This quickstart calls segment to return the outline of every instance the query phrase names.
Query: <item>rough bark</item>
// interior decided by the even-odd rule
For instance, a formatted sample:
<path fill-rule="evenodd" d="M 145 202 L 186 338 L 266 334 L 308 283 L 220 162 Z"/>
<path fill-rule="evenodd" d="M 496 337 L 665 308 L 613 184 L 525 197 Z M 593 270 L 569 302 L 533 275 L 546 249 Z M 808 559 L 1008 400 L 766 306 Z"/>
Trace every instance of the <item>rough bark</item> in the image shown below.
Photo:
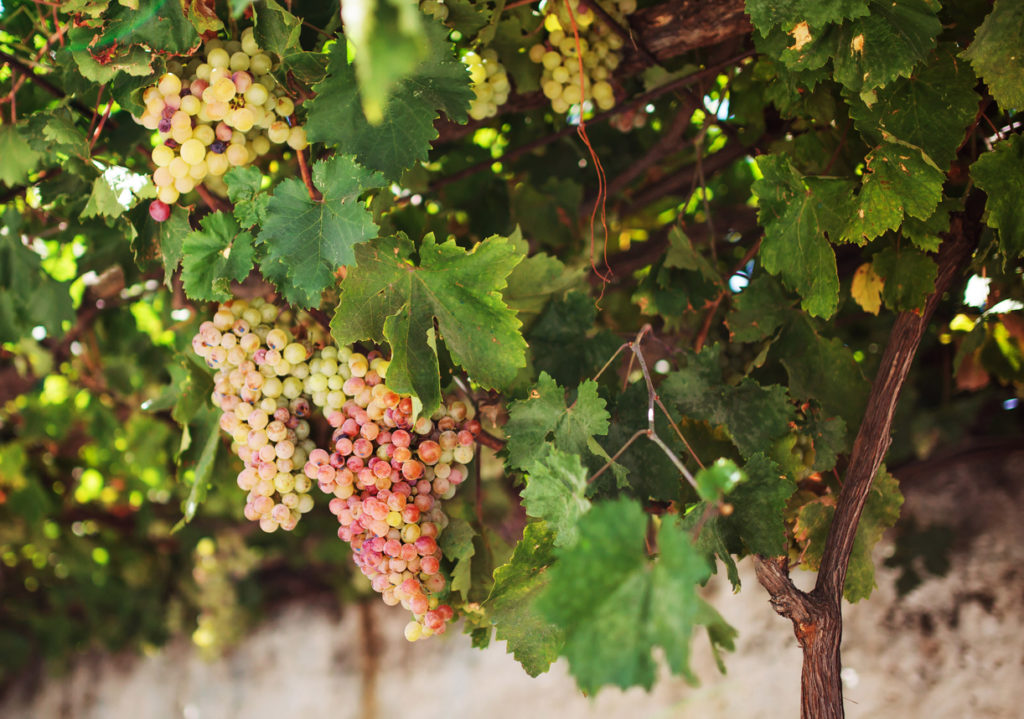
<path fill-rule="evenodd" d="M 797 589 L 789 578 L 786 558 L 755 558 L 759 582 L 768 590 L 773 609 L 793 622 L 795 634 L 804 652 L 801 682 L 801 719 L 841 719 L 844 715 L 840 674 L 841 666 L 840 645 L 842 634 L 842 593 L 859 520 L 873 480 L 890 445 L 892 420 L 900 393 L 927 325 L 943 295 L 966 264 L 980 236 L 981 201 L 975 196 L 969 199 L 967 212 L 955 214 L 938 255 L 938 270 L 935 287 L 921 312 L 903 312 L 896 319 L 869 397 L 867 409 L 855 440 L 821 563 L 815 588 L 809 593 Z"/>

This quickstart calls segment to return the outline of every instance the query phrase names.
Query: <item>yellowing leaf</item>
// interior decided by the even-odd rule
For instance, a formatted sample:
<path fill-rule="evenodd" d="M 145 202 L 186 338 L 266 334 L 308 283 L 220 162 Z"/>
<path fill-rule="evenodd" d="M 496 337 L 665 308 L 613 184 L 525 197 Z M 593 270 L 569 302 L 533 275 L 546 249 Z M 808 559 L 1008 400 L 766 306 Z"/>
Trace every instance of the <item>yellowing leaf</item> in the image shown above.
<path fill-rule="evenodd" d="M 857 269 L 852 280 L 851 295 L 858 305 L 867 312 L 874 315 L 878 314 L 881 304 L 881 292 L 884 285 L 884 279 L 874 272 L 871 263 L 866 262 Z"/>

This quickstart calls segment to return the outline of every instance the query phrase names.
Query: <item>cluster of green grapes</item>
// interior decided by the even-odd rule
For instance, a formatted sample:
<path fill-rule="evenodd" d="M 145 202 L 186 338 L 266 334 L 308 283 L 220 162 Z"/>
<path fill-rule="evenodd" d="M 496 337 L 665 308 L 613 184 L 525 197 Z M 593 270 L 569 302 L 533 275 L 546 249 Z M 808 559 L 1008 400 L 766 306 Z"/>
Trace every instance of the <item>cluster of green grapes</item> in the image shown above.
<path fill-rule="evenodd" d="M 496 116 L 498 107 L 506 103 L 511 88 L 507 73 L 494 49 L 488 48 L 479 54 L 472 51 L 465 53 L 461 60 L 468 67 L 475 98 L 470 105 L 469 114 L 475 121 Z"/>
<path fill-rule="evenodd" d="M 321 491 L 332 496 L 328 506 L 339 522 L 338 537 L 351 545 L 356 564 L 388 605 L 401 604 L 414 614 L 404 633 L 410 642 L 443 632 L 455 611 L 441 601 L 448 587 L 437 539 L 449 522 L 440 506 L 467 477 L 481 428 L 470 405 L 451 399 L 430 416 L 418 416 L 415 398 L 395 392 L 385 384 L 389 363 L 377 351 L 365 355 L 346 347 L 324 346 L 314 352 L 310 333 L 303 344 L 290 334 L 291 313 L 258 299 L 249 302 L 236 300 L 220 306 L 210 321 L 201 324 L 192 347 L 216 372 L 212 400 L 222 411 L 220 427 L 233 438 L 232 449 L 245 463 L 236 481 L 248 493 L 244 513 L 266 531 L 291 530 L 314 503 L 309 493 L 314 481 Z M 321 408 L 332 430 L 330 450 L 318 448 L 310 437 L 311 404 Z"/>
<path fill-rule="evenodd" d="M 169 213 L 169 206 L 206 179 L 216 186 L 229 167 L 247 165 L 269 152 L 274 144 L 285 144 L 295 150 L 302 150 L 308 145 L 304 128 L 295 123 L 293 102 L 273 76 L 274 60 L 258 46 L 251 27 L 242 32 L 240 40 L 211 40 L 204 45 L 204 57 L 194 57 L 185 64 L 175 61 L 168 62 L 168 72 L 143 92 L 144 111 L 138 122 L 147 128 L 158 132 L 159 142 L 150 154 L 154 165 L 153 182 L 158 187 L 157 200 L 149 207 L 153 218 L 162 222 Z"/>
<path fill-rule="evenodd" d="M 621 61 L 622 38 L 596 19 L 595 13 L 580 0 L 563 0 L 553 0 L 547 4 L 544 26 L 548 34 L 545 42 L 530 47 L 529 56 L 532 61 L 543 66 L 541 88 L 556 113 L 564 114 L 572 107 L 591 100 L 601 110 L 611 109 L 616 103 L 614 91 L 609 79 Z M 625 16 L 636 10 L 636 0 L 618 0 L 608 14 L 621 24 L 625 22 Z M 574 22 L 579 35 L 579 46 L 573 31 Z M 580 73 L 580 59 L 584 70 L 582 79 Z"/>

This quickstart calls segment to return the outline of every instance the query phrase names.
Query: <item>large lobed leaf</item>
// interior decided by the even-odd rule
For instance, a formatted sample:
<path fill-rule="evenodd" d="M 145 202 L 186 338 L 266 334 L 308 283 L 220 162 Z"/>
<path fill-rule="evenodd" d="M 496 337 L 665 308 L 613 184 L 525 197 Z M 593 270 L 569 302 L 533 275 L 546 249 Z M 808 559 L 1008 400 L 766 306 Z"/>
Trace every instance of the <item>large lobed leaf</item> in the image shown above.
<path fill-rule="evenodd" d="M 1017 0 L 996 0 L 991 12 L 977 29 L 973 43 L 963 52 L 963 56 L 969 59 L 975 70 L 987 84 L 992 95 L 1004 109 L 1024 109 L 1024 54 L 1021 50 L 1022 40 L 1024 36 L 1024 5 Z"/>
<path fill-rule="evenodd" d="M 334 282 L 336 270 L 341 266 L 351 265 L 356 258 L 352 247 L 376 236 L 378 229 L 369 211 L 359 198 L 365 191 L 383 184 L 382 176 L 361 166 L 345 155 L 337 155 L 313 165 L 313 183 L 323 195 L 321 200 L 312 200 L 305 185 L 299 179 L 286 179 L 279 184 L 266 206 L 264 224 L 257 240 L 266 251 L 260 265 L 264 275 L 271 279 L 290 303 L 304 307 L 319 306 L 321 293 Z M 258 219 L 259 206 L 253 209 L 253 219 Z"/>
<path fill-rule="evenodd" d="M 353 153 L 363 165 L 381 172 L 389 179 L 398 179 L 402 172 L 416 162 L 426 160 L 431 141 L 438 136 L 434 124 L 441 110 L 455 122 L 466 122 L 469 103 L 473 96 L 465 66 L 454 58 L 443 29 L 432 24 L 427 26 L 425 37 L 429 44 L 429 55 L 398 83 L 384 104 L 380 124 L 371 124 L 364 116 L 354 69 L 348 62 L 345 43 L 337 43 L 331 51 L 327 79 L 315 86 L 316 97 L 307 104 L 307 132 L 310 140 L 337 145 L 342 151 Z"/>
<path fill-rule="evenodd" d="M 393 353 L 387 381 L 396 391 L 414 393 L 423 403 L 427 415 L 439 406 L 441 398 L 434 321 L 453 359 L 483 386 L 500 389 L 511 383 L 525 362 L 526 344 L 519 331 L 520 321 L 500 297 L 507 276 L 524 255 L 506 238 L 493 235 L 467 252 L 452 239 L 438 245 L 432 234 L 425 237 L 418 250 L 404 233 L 356 247 L 357 266 L 349 270 L 330 329 L 339 345 L 361 340 L 388 341 Z M 412 262 L 414 253 L 418 254 L 419 263 Z"/>
<path fill-rule="evenodd" d="M 697 593 L 697 589 L 712 573 L 705 556 L 693 546 L 689 533 L 680 528 L 672 518 L 666 517 L 657 533 L 658 558 L 651 560 L 647 555 L 645 540 L 648 519 L 637 503 L 624 499 L 595 505 L 579 522 L 580 538 L 574 546 L 556 550 L 557 561 L 549 571 L 550 584 L 537 600 L 537 607 L 547 619 L 565 629 L 566 640 L 562 653 L 568 658 L 571 672 L 582 690 L 591 694 L 607 684 L 624 688 L 638 685 L 649 689 L 655 680 L 657 667 L 652 651 L 660 646 L 670 669 L 692 683 L 697 681 L 689 666 L 690 639 L 697 624 L 707 626 L 713 643 L 730 649 L 735 632 Z"/>
<path fill-rule="evenodd" d="M 249 273 L 253 265 L 254 251 L 252 234 L 242 230 L 232 215 L 218 211 L 203 218 L 200 229 L 187 235 L 182 245 L 182 280 L 186 294 L 193 299 L 212 301 L 224 301 L 231 298 L 230 281 L 242 281 Z"/>
<path fill-rule="evenodd" d="M 578 520 L 590 509 L 590 501 L 586 498 L 587 472 L 578 456 L 553 448 L 546 455 L 535 460 L 527 469 L 527 483 L 521 494 L 525 511 L 529 516 L 544 519 L 556 534 L 555 545 L 560 547 L 573 545 L 578 537 Z"/>
<path fill-rule="evenodd" d="M 971 173 L 976 183 L 987 195 L 985 222 L 999 232 L 1000 247 L 1006 257 L 1012 260 L 1024 254 L 1024 203 L 1021 199 L 1024 195 L 1024 139 L 1019 135 L 1013 135 L 998 144 L 993 151 L 983 154 L 972 166 Z"/>

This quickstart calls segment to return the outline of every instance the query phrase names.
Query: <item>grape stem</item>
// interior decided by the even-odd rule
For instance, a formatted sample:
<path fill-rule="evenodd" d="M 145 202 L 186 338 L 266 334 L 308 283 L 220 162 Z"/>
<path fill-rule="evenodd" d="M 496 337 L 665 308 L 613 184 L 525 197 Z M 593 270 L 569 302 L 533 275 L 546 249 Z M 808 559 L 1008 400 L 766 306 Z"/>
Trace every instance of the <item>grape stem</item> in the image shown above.
<path fill-rule="evenodd" d="M 307 188 L 311 200 L 318 202 L 322 201 L 323 197 L 319 190 L 317 190 L 313 184 L 311 177 L 310 169 L 303 150 L 297 150 L 296 153 L 302 179 Z"/>

